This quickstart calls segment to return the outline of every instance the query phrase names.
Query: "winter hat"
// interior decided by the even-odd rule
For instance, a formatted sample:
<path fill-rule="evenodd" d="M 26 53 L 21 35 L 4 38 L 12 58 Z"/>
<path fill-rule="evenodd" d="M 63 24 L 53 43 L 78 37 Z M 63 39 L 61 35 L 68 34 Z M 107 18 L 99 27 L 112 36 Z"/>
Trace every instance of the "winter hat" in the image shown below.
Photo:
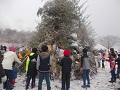
<path fill-rule="evenodd" d="M 87 53 L 87 49 L 85 47 L 83 50 L 83 53 Z"/>
<path fill-rule="evenodd" d="M 15 52 L 16 50 L 12 45 L 10 48 L 9 46 L 9 51 L 11 51 Z"/>
<path fill-rule="evenodd" d="M 35 53 L 37 52 L 37 48 L 32 48 L 32 52 Z"/>
<path fill-rule="evenodd" d="M 64 50 L 64 56 L 70 56 L 70 50 Z"/>

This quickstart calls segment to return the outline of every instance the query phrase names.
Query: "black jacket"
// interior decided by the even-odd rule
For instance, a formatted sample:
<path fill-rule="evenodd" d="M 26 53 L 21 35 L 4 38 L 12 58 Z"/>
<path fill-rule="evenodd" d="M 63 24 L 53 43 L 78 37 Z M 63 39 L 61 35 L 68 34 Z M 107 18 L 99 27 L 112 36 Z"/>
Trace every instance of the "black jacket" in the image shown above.
<path fill-rule="evenodd" d="M 40 61 L 40 65 L 39 68 L 40 72 L 49 72 L 50 68 L 50 57 L 49 53 L 45 52 L 41 52 L 43 53 L 40 53 L 39 58 L 40 56 L 40 60 L 38 61 Z"/>
<path fill-rule="evenodd" d="M 72 59 L 69 57 L 66 57 L 62 58 L 62 59 L 60 63 L 60 64 L 62 68 L 62 72 L 71 72 Z"/>
<path fill-rule="evenodd" d="M 0 78 L 5 76 L 5 74 L 4 70 L 2 66 L 2 54 L 0 54 Z"/>
<path fill-rule="evenodd" d="M 36 64 L 37 60 L 37 54 L 33 54 L 35 55 L 29 56 L 30 60 L 28 67 L 28 70 L 27 75 L 30 76 L 36 76 L 37 74 Z"/>
<path fill-rule="evenodd" d="M 117 58 L 115 61 L 117 62 L 119 70 L 120 68 L 120 58 Z"/>

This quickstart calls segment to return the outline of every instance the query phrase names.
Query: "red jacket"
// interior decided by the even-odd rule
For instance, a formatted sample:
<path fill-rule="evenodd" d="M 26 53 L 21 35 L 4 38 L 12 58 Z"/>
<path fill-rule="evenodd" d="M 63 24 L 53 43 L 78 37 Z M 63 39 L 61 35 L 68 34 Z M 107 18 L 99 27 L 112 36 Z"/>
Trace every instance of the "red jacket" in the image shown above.
<path fill-rule="evenodd" d="M 107 61 L 111 64 L 110 65 L 111 70 L 115 69 L 116 65 L 115 58 L 110 58 L 105 60 Z"/>

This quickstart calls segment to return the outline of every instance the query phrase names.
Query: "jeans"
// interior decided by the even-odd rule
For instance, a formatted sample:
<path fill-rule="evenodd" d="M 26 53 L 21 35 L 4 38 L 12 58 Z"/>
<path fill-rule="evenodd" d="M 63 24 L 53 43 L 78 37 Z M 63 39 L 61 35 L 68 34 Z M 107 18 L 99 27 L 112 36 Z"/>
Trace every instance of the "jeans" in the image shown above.
<path fill-rule="evenodd" d="M 44 78 L 45 78 L 47 86 L 47 90 L 51 90 L 50 83 L 50 78 L 49 73 L 39 73 L 39 77 L 38 90 L 42 90 L 42 83 Z"/>
<path fill-rule="evenodd" d="M 117 77 L 119 77 L 120 72 L 120 68 L 117 68 Z"/>
<path fill-rule="evenodd" d="M 83 69 L 83 85 L 86 85 L 86 79 L 87 81 L 88 86 L 90 83 L 89 72 L 90 74 L 90 69 Z"/>
<path fill-rule="evenodd" d="M 116 69 L 111 70 L 111 81 L 116 81 L 116 77 L 115 70 Z"/>
<path fill-rule="evenodd" d="M 8 89 L 13 85 L 11 83 L 13 79 L 13 70 L 10 70 L 4 69 L 5 73 L 7 77 L 7 78 L 6 82 L 3 83 L 3 87 L 4 89 Z"/>
<path fill-rule="evenodd" d="M 104 61 L 103 59 L 102 62 L 102 68 L 105 68 Z"/>

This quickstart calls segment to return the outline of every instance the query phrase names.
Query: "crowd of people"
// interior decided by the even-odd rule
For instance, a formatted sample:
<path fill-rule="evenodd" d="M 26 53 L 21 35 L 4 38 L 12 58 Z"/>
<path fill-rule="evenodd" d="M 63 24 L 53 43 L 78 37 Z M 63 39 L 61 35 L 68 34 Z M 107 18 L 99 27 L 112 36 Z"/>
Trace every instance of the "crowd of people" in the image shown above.
<path fill-rule="evenodd" d="M 115 48 L 110 48 L 110 50 L 109 51 L 105 50 L 100 50 L 98 56 L 96 56 L 97 62 L 98 69 L 99 68 L 102 66 L 103 71 L 105 68 L 105 61 L 109 62 L 110 64 L 110 68 L 111 78 L 109 82 L 111 83 L 116 82 L 116 78 L 119 78 L 120 70 L 120 53 L 116 53 L 118 52 L 113 49 Z M 117 74 L 116 72 L 117 70 Z"/>
<path fill-rule="evenodd" d="M 25 67 L 26 73 L 26 85 L 25 90 L 28 90 L 30 87 L 33 88 L 36 86 L 36 77 L 38 74 L 38 90 L 42 90 L 42 83 L 44 79 L 45 79 L 47 86 L 47 90 L 51 90 L 50 77 L 50 70 L 52 62 L 51 56 L 49 52 L 48 51 L 48 47 L 47 45 L 43 45 L 41 48 L 41 52 L 39 54 L 37 48 L 32 48 L 30 52 L 30 50 L 27 50 L 25 57 L 27 57 L 26 62 L 26 69 Z M 17 74 L 19 71 L 18 64 L 22 64 L 22 59 L 23 57 L 19 54 L 21 53 L 16 53 L 16 51 L 15 47 L 12 46 L 8 48 L 8 52 L 7 49 L 2 56 L 2 54 L 0 51 L 0 72 L 1 84 L 3 81 L 3 88 L 6 90 L 11 90 L 13 89 L 16 82 Z M 110 62 L 110 66 L 111 80 L 108 82 L 114 83 L 112 82 L 116 82 L 116 78 L 119 78 L 120 70 L 120 54 L 116 53 L 115 52 L 113 48 L 111 48 L 109 53 L 105 50 L 103 51 L 101 50 L 99 51 L 97 57 L 96 55 L 98 69 L 99 68 L 102 68 L 104 71 L 105 67 L 105 61 L 106 61 Z M 64 50 L 60 48 L 60 50 L 62 53 L 63 54 L 62 57 L 59 57 L 59 61 L 61 68 L 61 90 L 69 90 L 70 88 L 71 69 L 71 68 L 73 61 L 71 57 L 70 58 L 71 52 L 71 51 L 67 49 Z M 90 62 L 90 58 L 88 54 L 88 49 L 86 48 L 85 47 L 82 51 L 82 53 L 80 57 L 79 55 L 80 61 L 80 65 L 79 69 L 83 76 L 83 84 L 81 87 L 85 88 L 89 88 L 90 86 L 90 67 L 91 69 Z M 116 67 L 116 63 L 117 65 L 117 74 L 115 73 Z M 61 56 L 60 54 L 59 56 Z"/>

